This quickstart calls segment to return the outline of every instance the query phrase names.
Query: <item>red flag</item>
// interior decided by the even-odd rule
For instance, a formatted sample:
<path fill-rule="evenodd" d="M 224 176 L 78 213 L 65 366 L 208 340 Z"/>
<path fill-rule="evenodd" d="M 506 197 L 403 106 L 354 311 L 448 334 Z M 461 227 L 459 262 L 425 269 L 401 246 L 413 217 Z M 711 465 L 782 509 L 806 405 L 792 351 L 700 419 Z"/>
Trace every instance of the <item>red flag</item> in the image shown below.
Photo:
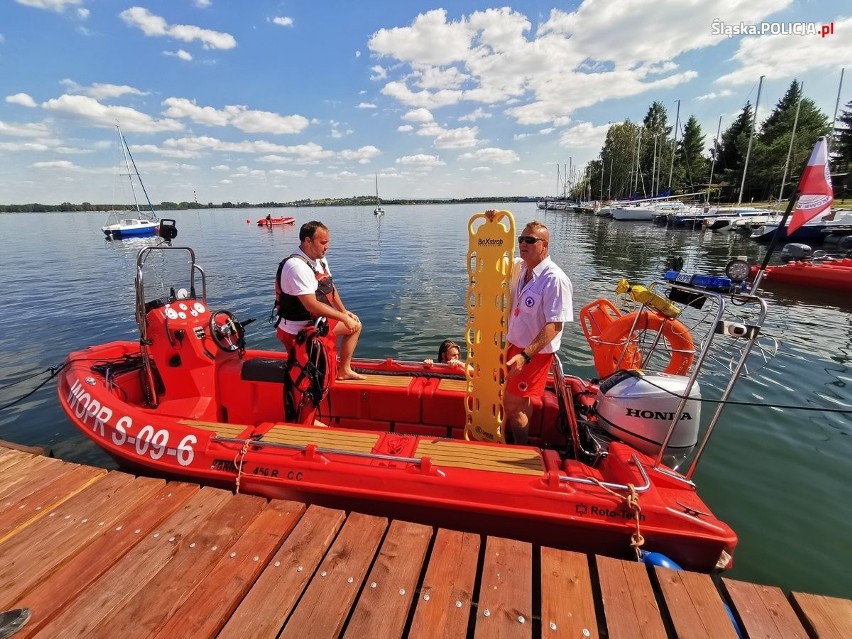
<path fill-rule="evenodd" d="M 787 233 L 788 238 L 797 229 L 829 207 L 833 201 L 833 191 L 831 183 L 828 155 L 827 142 L 825 137 L 820 137 L 817 141 L 814 149 L 800 179 L 799 188 L 800 195 L 796 209 L 789 223 Z"/>

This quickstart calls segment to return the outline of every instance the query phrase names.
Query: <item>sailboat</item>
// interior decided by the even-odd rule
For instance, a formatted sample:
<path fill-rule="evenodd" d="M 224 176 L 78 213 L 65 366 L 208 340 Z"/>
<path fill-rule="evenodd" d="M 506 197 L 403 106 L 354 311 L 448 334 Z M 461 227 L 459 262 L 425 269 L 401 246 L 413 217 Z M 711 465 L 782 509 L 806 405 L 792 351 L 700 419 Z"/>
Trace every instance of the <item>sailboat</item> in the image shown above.
<path fill-rule="evenodd" d="M 126 211 L 111 210 L 102 231 L 108 239 L 122 239 L 130 237 L 151 236 L 159 233 L 160 224 L 130 152 L 129 147 L 119 125 L 115 124 L 123 157 L 123 172 L 120 168 L 119 176 L 128 178 L 133 201 L 133 209 Z M 147 203 L 147 211 L 140 207 L 136 193 L 134 178 L 141 188 Z M 121 217 L 127 213 L 131 214 L 126 217 Z"/>
<path fill-rule="evenodd" d="M 374 210 L 374 215 L 383 215 L 385 212 L 384 208 L 381 206 L 381 202 L 379 197 L 378 188 L 377 173 L 376 175 L 376 206 Z"/>

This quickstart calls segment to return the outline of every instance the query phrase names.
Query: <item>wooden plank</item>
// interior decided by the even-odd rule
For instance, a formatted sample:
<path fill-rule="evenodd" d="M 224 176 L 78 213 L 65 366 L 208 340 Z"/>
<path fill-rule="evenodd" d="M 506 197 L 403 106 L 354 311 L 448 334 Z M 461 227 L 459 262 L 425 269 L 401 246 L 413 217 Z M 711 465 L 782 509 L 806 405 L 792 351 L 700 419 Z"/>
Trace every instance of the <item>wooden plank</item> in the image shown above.
<path fill-rule="evenodd" d="M 487 537 L 474 633 L 474 638 L 499 637 L 524 639 L 532 636 L 532 544 L 498 537 Z"/>
<path fill-rule="evenodd" d="M 129 603 L 134 597 L 178 551 L 184 538 L 191 535 L 201 524 L 221 507 L 231 494 L 222 490 L 203 488 L 192 495 L 178 511 L 133 546 L 130 550 L 99 577 L 79 596 L 42 628 L 41 633 L 46 637 L 96 636 L 92 632 L 103 621 Z M 120 636 L 127 636 L 124 629 Z"/>
<path fill-rule="evenodd" d="M 599 637 L 588 559 L 585 554 L 542 547 L 541 552 L 541 634 L 542 638 L 559 637 L 581 637 L 595 639 Z"/>
<path fill-rule="evenodd" d="M 809 636 L 788 600 L 780 588 L 765 586 L 724 578 L 722 581 L 746 632 L 748 637 L 771 637 L 779 639 L 805 639 Z"/>
<path fill-rule="evenodd" d="M 16 506 L 0 514 L 0 543 L 17 534 L 47 514 L 53 508 L 93 483 L 105 477 L 108 470 L 61 462 L 53 466 L 57 473 L 49 472 L 46 468 L 42 481 L 34 482 L 25 491 L 22 486 L 10 500 L 14 498 Z"/>
<path fill-rule="evenodd" d="M 409 639 L 430 639 L 435 636 L 450 639 L 466 636 L 476 576 L 480 546 L 480 535 L 444 529 L 439 529 L 432 550 L 409 634 Z"/>
<path fill-rule="evenodd" d="M 358 593 L 388 525 L 388 519 L 352 512 L 348 517 L 340 533 L 314 575 L 304 594 L 280 635 L 280 639 L 291 637 L 302 639 L 309 628 L 311 638 L 338 637 Z"/>
<path fill-rule="evenodd" d="M 44 579 L 61 564 L 140 503 L 152 497 L 154 493 L 164 485 L 165 481 L 144 478 L 136 479 L 132 476 L 121 472 L 111 472 L 98 482 L 89 486 L 44 515 L 41 519 L 12 537 L 0 546 L 0 609 L 9 609 L 15 601 Z"/>
<path fill-rule="evenodd" d="M 694 572 L 655 567 L 655 573 L 678 637 L 686 639 L 738 639 L 738 634 L 712 579 L 709 575 Z"/>
<path fill-rule="evenodd" d="M 833 597 L 793 592 L 792 597 L 793 603 L 803 615 L 806 624 L 818 639 L 848 638 L 852 636 L 852 601 Z"/>
<path fill-rule="evenodd" d="M 393 521 L 373 567 L 368 577 L 344 636 L 353 639 L 368 637 L 372 639 L 388 639 L 402 636 L 432 533 L 432 527 L 403 521 Z"/>
<path fill-rule="evenodd" d="M 103 532 L 71 558 L 53 571 L 25 596 L 16 603 L 16 607 L 28 607 L 34 612 L 31 620 L 20 633 L 22 637 L 34 632 L 52 619 L 75 599 L 88 591 L 93 583 L 135 545 L 146 539 L 151 532 L 186 503 L 200 489 L 197 485 L 186 483 L 171 483 L 163 486 L 160 481 L 162 487 L 149 499 L 143 501 L 136 508 L 107 525 L 102 526 L 97 522 L 98 527 L 103 528 Z M 157 480 L 140 478 L 144 482 L 157 482 Z"/>
<path fill-rule="evenodd" d="M 154 636 L 169 639 L 177 637 L 213 637 L 223 627 L 269 561 L 272 554 L 276 552 L 298 522 L 306 509 L 305 504 L 274 499 L 255 519 L 248 529 L 216 564 L 206 577 Z M 241 561 L 237 558 L 250 558 Z"/>
<path fill-rule="evenodd" d="M 439 466 L 515 474 L 539 476 L 544 472 L 543 460 L 537 449 L 500 446 L 482 446 L 458 441 L 424 438 L 420 438 L 414 457 L 430 457 L 433 464 Z"/>
<path fill-rule="evenodd" d="M 596 561 L 609 639 L 661 639 L 667 636 L 646 568 L 644 564 L 600 556 L 596 556 Z"/>
<path fill-rule="evenodd" d="M 333 541 L 345 519 L 345 512 L 316 506 L 310 506 L 282 546 L 256 581 L 247 595 L 218 635 L 219 639 L 232 639 L 274 637 L 280 631 L 322 558 Z"/>
<path fill-rule="evenodd" d="M 261 441 L 302 446 L 313 444 L 320 448 L 366 453 L 371 452 L 376 445 L 380 436 L 378 433 L 350 432 L 334 429 L 328 429 L 313 427 L 305 427 L 283 424 L 274 426 L 261 436 Z"/>
<path fill-rule="evenodd" d="M 262 497 L 243 494 L 229 495 L 222 505 L 202 521 L 199 526 L 175 542 L 176 550 L 154 575 L 126 601 L 95 628 L 91 632 L 90 637 L 151 637 L 180 606 L 217 563 L 227 556 L 233 564 L 246 564 L 251 568 L 255 562 L 248 550 L 240 554 L 233 548 L 242 534 L 265 508 L 268 502 Z M 275 549 L 268 548 L 263 562 Z"/>

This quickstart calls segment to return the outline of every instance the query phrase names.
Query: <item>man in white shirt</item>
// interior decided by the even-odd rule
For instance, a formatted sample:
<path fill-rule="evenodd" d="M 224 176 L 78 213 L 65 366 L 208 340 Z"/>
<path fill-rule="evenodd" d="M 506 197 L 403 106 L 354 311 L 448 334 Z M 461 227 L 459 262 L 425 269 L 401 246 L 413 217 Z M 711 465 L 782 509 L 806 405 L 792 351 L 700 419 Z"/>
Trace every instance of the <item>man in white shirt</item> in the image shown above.
<path fill-rule="evenodd" d="M 277 307 L 278 311 L 277 337 L 289 349 L 299 331 L 321 315 L 328 319 L 330 333 L 341 338 L 338 379 L 365 379 L 351 368 L 351 361 L 362 327 L 358 317 L 346 309 L 332 280 L 330 270 L 324 257 L 329 247 L 330 233 L 327 227 L 319 221 L 311 221 L 302 225 L 299 235 L 300 243 L 298 250 L 280 263 L 276 280 Z"/>
<path fill-rule="evenodd" d="M 526 444 L 529 436 L 529 421 L 531 413 L 531 397 L 543 395 L 553 355 L 560 347 L 563 323 L 573 321 L 572 296 L 572 284 L 564 272 L 549 257 L 549 231 L 543 223 L 531 220 L 518 238 L 520 258 L 514 266 L 521 269 L 513 299 L 507 334 L 508 347 L 507 358 L 508 377 L 504 405 L 506 417 L 515 444 Z"/>

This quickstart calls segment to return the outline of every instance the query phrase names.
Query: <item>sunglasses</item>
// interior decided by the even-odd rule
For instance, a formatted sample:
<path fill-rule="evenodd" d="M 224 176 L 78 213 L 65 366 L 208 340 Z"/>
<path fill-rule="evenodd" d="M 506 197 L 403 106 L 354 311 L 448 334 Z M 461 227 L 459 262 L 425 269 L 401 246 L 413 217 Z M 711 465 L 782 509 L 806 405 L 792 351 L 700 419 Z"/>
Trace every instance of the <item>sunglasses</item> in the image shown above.
<path fill-rule="evenodd" d="M 539 238 L 534 236 L 526 236 L 520 235 L 518 238 L 519 243 L 534 244 L 538 241 L 543 241 L 543 238 Z"/>

